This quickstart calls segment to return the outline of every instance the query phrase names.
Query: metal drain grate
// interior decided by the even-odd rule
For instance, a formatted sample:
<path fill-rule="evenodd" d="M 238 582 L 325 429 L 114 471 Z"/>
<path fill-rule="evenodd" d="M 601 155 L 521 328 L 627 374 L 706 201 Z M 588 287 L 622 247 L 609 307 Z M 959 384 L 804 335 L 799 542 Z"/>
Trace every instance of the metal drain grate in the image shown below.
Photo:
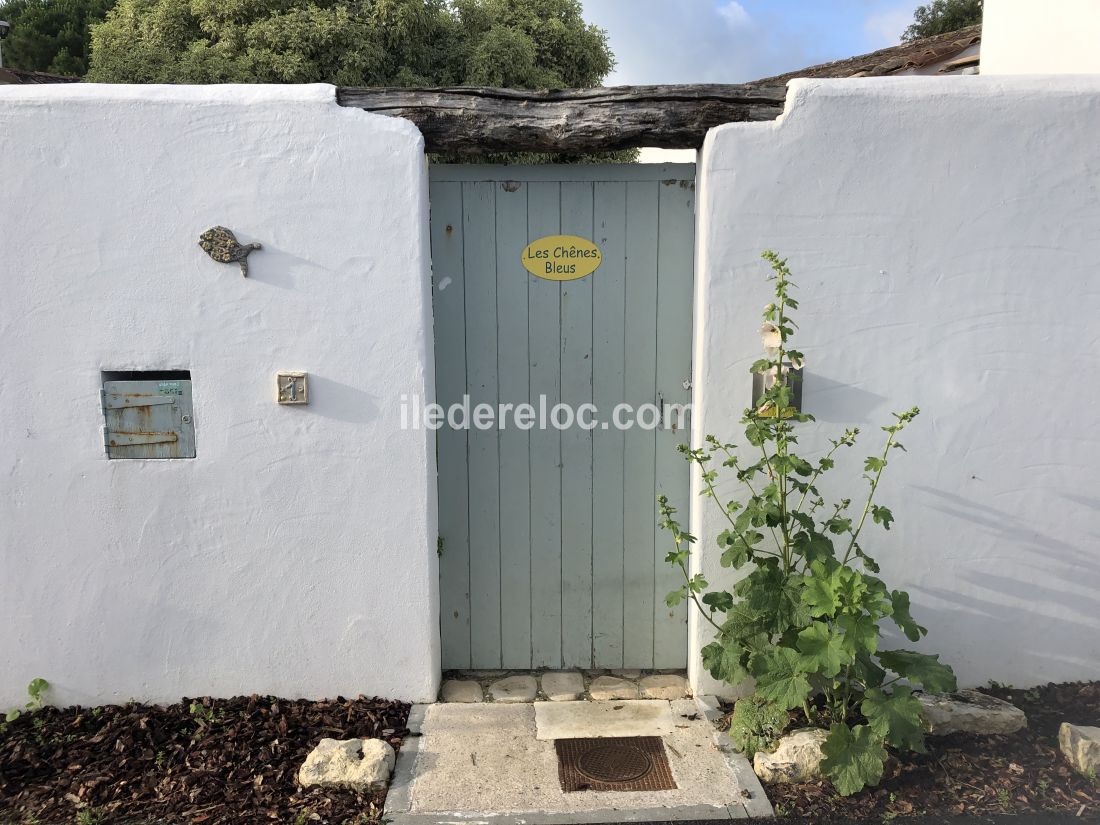
<path fill-rule="evenodd" d="M 611 738 L 564 739 L 555 741 L 559 770 L 559 778 L 563 791 L 652 791 L 677 789 L 660 736 Z"/>

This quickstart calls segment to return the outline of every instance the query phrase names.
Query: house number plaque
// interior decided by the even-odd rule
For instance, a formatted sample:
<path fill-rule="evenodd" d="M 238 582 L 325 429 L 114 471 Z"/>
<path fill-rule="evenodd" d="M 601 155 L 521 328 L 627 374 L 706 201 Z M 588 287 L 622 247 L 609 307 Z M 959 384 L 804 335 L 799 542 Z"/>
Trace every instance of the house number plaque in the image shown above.
<path fill-rule="evenodd" d="M 277 375 L 277 399 L 279 404 L 290 405 L 301 405 L 308 404 L 308 391 L 307 374 L 303 372 L 284 372 Z"/>

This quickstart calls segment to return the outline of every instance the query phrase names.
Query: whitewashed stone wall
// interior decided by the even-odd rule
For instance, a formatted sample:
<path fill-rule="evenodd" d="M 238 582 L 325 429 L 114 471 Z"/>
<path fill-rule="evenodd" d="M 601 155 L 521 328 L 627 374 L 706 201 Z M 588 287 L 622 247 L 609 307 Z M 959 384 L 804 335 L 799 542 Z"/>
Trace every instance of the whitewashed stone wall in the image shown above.
<path fill-rule="evenodd" d="M 368 694 L 416 700 L 434 699 L 438 682 L 434 446 L 425 433 L 399 429 L 401 394 L 433 395 L 425 166 L 421 136 L 409 123 L 336 106 L 332 87 L 78 87 L 0 87 L 0 359 L 0 709 L 20 703 L 33 676 L 51 681 L 50 700 L 59 704 L 178 699 L 181 695 L 261 693 L 311 697 Z M 190 369 L 194 391 L 198 457 L 190 461 L 106 461 L 99 396 L 100 370 Z M 251 255 L 251 278 L 210 260 L 195 243 L 201 231 L 220 223 L 264 247 Z M 310 372 L 312 402 L 304 407 L 276 406 L 273 375 L 284 368 Z"/>
<path fill-rule="evenodd" d="M 848 455 L 847 475 L 858 487 L 862 461 L 892 412 L 917 404 L 923 411 L 904 440 L 909 452 L 892 459 L 880 496 L 898 518 L 892 530 L 867 539 L 890 585 L 911 591 L 915 617 L 931 631 L 922 648 L 944 654 L 966 685 L 995 680 L 1021 685 L 1100 676 L 1100 356 L 1098 267 L 1100 248 L 1100 77 L 1024 78 L 955 77 L 793 82 L 785 115 L 778 123 L 724 126 L 710 133 L 700 160 L 695 434 L 738 435 L 737 419 L 750 394 L 749 364 L 759 356 L 760 311 L 770 296 L 760 251 L 769 247 L 790 258 L 801 302 L 799 348 L 806 351 L 805 409 L 819 420 L 802 428 L 803 445 L 812 452 L 849 424 L 861 427 L 867 444 Z M 696 498 L 691 530 L 708 546 L 720 528 L 715 514 Z M 709 641 L 710 633 L 693 620 L 696 646 Z M 703 565 L 711 580 L 722 577 L 712 556 Z M 693 676 L 700 689 L 712 687 L 693 661 Z"/>

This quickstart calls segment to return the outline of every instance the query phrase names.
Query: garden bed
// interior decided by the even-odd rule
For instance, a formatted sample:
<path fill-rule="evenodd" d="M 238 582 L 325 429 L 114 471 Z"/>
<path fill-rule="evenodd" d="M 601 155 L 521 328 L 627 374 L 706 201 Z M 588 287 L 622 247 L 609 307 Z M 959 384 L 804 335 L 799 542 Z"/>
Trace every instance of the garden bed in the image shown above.
<path fill-rule="evenodd" d="M 166 707 L 133 704 L 95 708 L 45 708 L 9 723 L 0 735 L 0 823 L 71 822 L 86 824 L 151 821 L 200 825 L 265 821 L 300 825 L 311 823 L 365 823 L 379 819 L 385 794 L 298 787 L 295 775 L 308 753 L 323 738 L 383 738 L 398 749 L 405 734 L 409 705 L 365 697 L 314 702 L 254 696 L 229 699 L 187 699 Z"/>
<path fill-rule="evenodd" d="M 1010 702 L 1026 712 L 1029 727 L 1013 735 L 987 736 L 960 734 L 926 738 L 928 754 L 898 754 L 898 762 L 878 786 L 847 798 L 838 796 L 827 781 L 790 785 L 770 785 L 765 789 L 779 816 L 807 823 L 902 820 L 914 816 L 947 817 L 960 816 L 1051 813 L 1058 812 L 1087 822 L 1100 819 L 1100 785 L 1092 778 L 1080 776 L 1068 766 L 1058 749 L 1058 728 L 1063 721 L 1086 725 L 1100 725 L 1100 682 L 1052 685 L 1026 690 L 996 686 L 982 691 Z"/>

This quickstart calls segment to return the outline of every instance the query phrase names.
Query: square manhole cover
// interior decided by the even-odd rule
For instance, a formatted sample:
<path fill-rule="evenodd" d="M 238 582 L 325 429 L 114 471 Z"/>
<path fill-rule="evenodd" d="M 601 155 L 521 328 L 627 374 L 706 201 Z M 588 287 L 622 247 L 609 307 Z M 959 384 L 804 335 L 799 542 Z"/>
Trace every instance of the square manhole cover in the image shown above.
<path fill-rule="evenodd" d="M 555 741 L 560 781 L 563 791 L 652 791 L 677 789 L 661 739 L 657 737 L 601 738 L 560 739 Z"/>

